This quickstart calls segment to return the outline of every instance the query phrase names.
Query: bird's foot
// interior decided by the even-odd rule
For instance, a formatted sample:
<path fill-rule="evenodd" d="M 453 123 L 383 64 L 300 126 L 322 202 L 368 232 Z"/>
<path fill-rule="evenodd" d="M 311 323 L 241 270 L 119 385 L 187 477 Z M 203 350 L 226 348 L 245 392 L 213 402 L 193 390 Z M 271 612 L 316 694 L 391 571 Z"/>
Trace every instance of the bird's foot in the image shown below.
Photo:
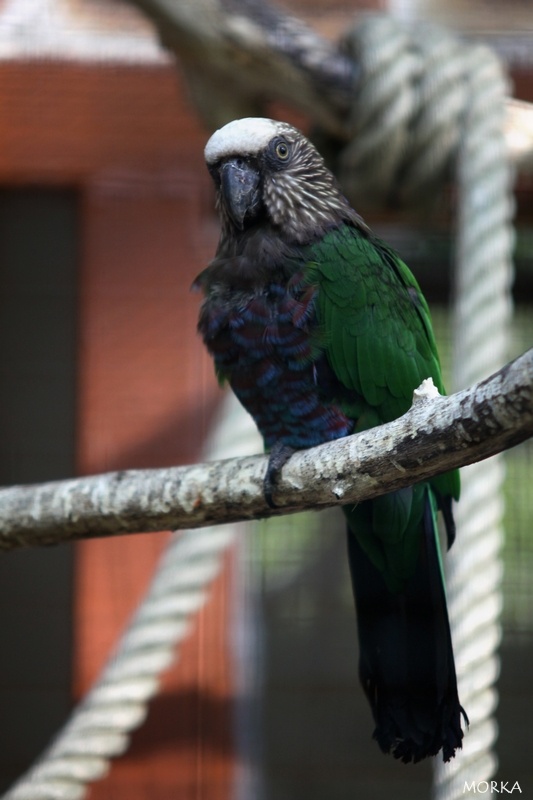
<path fill-rule="evenodd" d="M 278 506 L 274 501 L 272 495 L 279 475 L 283 467 L 295 451 L 295 449 L 279 441 L 273 445 L 270 451 L 268 464 L 264 479 L 263 486 L 265 500 L 270 508 L 277 508 Z"/>

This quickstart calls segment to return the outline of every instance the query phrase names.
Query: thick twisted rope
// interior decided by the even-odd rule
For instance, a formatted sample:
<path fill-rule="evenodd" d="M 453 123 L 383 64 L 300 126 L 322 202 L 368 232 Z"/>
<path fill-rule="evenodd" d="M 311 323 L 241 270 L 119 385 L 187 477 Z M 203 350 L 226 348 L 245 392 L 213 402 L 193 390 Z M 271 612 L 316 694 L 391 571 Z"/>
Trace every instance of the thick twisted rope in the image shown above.
<path fill-rule="evenodd" d="M 440 29 L 425 25 L 414 30 L 387 17 L 370 18 L 345 41 L 345 49 L 362 62 L 364 78 L 352 115 L 353 142 L 342 152 L 339 167 L 341 180 L 353 201 L 408 201 L 429 196 L 448 173 L 459 151 L 460 206 L 457 268 L 456 361 L 466 372 L 456 370 L 455 385 L 464 385 L 498 367 L 504 360 L 510 304 L 508 296 L 511 250 L 509 176 L 503 152 L 502 118 L 504 83 L 494 58 L 484 49 L 466 47 Z M 181 535 L 172 541 L 142 605 L 97 684 L 75 710 L 69 722 L 37 764 L 4 795 L 4 800 L 78 800 L 84 796 L 87 784 L 105 774 L 109 759 L 126 751 L 130 732 L 143 721 L 149 699 L 157 692 L 158 677 L 172 659 L 175 647 L 185 636 L 192 618 L 205 600 L 207 588 L 219 568 L 223 552 L 233 537 L 232 529 L 218 527 Z M 462 503 L 458 507 L 459 536 L 452 553 L 449 600 L 458 666 L 461 698 L 473 722 L 462 751 L 450 767 L 436 767 L 436 797 L 441 800 L 463 796 L 464 780 L 486 780 L 494 772 L 496 727 L 491 715 L 496 703 L 497 660 L 501 531 L 501 464 L 495 463 L 488 474 L 482 464 L 465 471 Z M 246 453 L 260 448 L 249 421 L 238 411 L 223 425 L 225 448 L 210 449 L 210 457 L 236 454 L 240 440 Z"/>
<path fill-rule="evenodd" d="M 469 99 L 458 159 L 457 182 L 459 203 L 456 254 L 454 325 L 454 389 L 460 389 L 486 376 L 508 360 L 512 303 L 511 295 L 513 234 L 511 222 L 513 212 L 512 177 L 505 150 L 503 119 L 506 84 L 497 60 L 482 46 L 468 51 Z M 466 467 L 462 472 L 462 497 L 456 511 L 458 538 L 448 558 L 449 604 L 456 651 L 460 695 L 470 717 L 471 727 L 464 748 L 452 763 L 438 766 L 435 773 L 435 797 L 439 800 L 465 797 L 465 785 L 485 781 L 494 775 L 498 764 L 494 748 L 498 733 L 494 714 L 498 699 L 495 684 L 499 670 L 498 647 L 501 637 L 502 573 L 504 457 L 500 456 Z"/>
<path fill-rule="evenodd" d="M 388 16 L 369 16 L 364 22 L 349 33 L 343 44 L 345 50 L 362 65 L 360 87 L 351 111 L 352 142 L 343 150 L 339 164 L 339 171 L 343 186 L 356 206 L 371 203 L 382 204 L 392 200 L 396 203 L 422 202 L 432 195 L 451 171 L 462 135 L 464 116 L 469 100 L 467 54 L 471 48 L 445 30 L 427 23 L 408 25 Z"/>
<path fill-rule="evenodd" d="M 157 694 L 160 676 L 176 656 L 176 648 L 189 633 L 192 621 L 208 597 L 210 585 L 220 570 L 223 554 L 235 538 L 236 525 L 223 525 L 174 535 L 161 560 L 148 592 L 125 633 L 94 686 L 73 712 L 67 723 L 35 765 L 3 796 L 3 800 L 79 800 L 85 796 L 88 784 L 105 775 L 111 759 L 124 753 L 128 748 L 131 732 L 145 720 L 149 701 Z M 254 424 L 230 396 L 224 407 L 220 422 L 206 451 L 206 457 L 213 459 L 252 454 L 260 449 L 260 442 Z"/>
<path fill-rule="evenodd" d="M 419 201 L 429 196 L 455 165 L 458 202 L 454 326 L 454 389 L 462 388 L 490 374 L 507 361 L 511 306 L 512 197 L 510 169 L 506 158 L 503 123 L 506 84 L 498 61 L 486 47 L 466 45 L 430 24 L 407 26 L 389 18 L 371 17 L 351 34 L 344 46 L 363 63 L 362 87 L 352 112 L 353 140 L 340 156 L 341 179 L 355 203 L 363 199 L 381 203 L 392 200 Z M 493 715 L 497 703 L 498 647 L 500 636 L 501 585 L 502 565 L 501 558 L 504 472 L 501 456 L 463 469 L 461 501 L 456 508 L 457 539 L 449 557 L 448 598 L 458 673 L 460 699 L 471 718 L 463 749 L 448 766 L 436 761 L 434 791 L 436 800 L 451 800 L 464 797 L 465 786 L 492 778 L 498 762 L 494 750 L 498 730 Z"/>

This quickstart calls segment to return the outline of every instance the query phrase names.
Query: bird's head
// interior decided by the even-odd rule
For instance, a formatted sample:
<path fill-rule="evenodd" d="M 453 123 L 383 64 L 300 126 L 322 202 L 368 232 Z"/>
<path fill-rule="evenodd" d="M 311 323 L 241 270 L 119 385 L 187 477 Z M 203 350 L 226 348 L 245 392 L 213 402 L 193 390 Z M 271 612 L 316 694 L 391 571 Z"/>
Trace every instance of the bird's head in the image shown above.
<path fill-rule="evenodd" d="M 263 118 L 246 118 L 230 122 L 212 135 L 205 148 L 205 159 L 216 186 L 218 207 L 226 233 L 237 233 L 261 223 L 270 223 L 287 239 L 298 242 L 306 242 L 343 221 L 361 224 L 360 219 L 341 192 L 334 177 L 313 145 L 296 129 L 286 123 Z"/>

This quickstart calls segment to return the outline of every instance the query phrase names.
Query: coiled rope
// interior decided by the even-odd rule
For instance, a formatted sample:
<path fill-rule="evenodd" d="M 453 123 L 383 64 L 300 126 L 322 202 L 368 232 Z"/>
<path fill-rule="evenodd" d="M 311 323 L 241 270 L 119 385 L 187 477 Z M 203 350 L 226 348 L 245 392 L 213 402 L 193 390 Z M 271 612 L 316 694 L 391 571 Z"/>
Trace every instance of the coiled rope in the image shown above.
<path fill-rule="evenodd" d="M 434 25 L 405 25 L 389 17 L 369 17 L 346 38 L 343 47 L 361 63 L 364 77 L 353 106 L 351 121 L 353 139 L 340 155 L 338 176 L 355 205 L 363 201 L 407 203 L 430 197 L 456 164 L 459 201 L 456 271 L 455 364 L 454 389 L 467 384 L 497 369 L 506 359 L 509 320 L 512 235 L 511 176 L 506 161 L 502 126 L 505 82 L 498 63 L 486 48 L 464 44 Z M 233 538 L 233 527 L 227 526 L 183 533 L 172 540 L 143 603 L 98 682 L 36 765 L 4 795 L 4 800 L 78 800 L 84 796 L 87 784 L 104 775 L 109 759 L 126 751 L 130 732 L 143 721 L 149 699 L 157 693 L 158 677 L 173 658 L 175 647 L 186 635 L 192 618 L 204 602 L 209 584 L 220 567 L 222 553 Z M 449 766 L 435 767 L 435 799 L 442 800 L 464 797 L 464 783 L 490 779 L 497 763 L 493 749 L 497 731 L 492 715 L 496 704 L 501 569 L 502 465 L 499 458 L 463 470 L 463 499 L 457 508 L 458 536 L 450 557 L 449 602 L 462 700 L 472 721 L 461 752 Z M 252 424 L 232 401 L 209 458 L 243 454 L 260 449 Z"/>
<path fill-rule="evenodd" d="M 511 298 L 513 230 L 512 177 L 504 143 L 504 102 L 507 86 L 499 62 L 487 47 L 464 43 L 431 24 L 405 25 L 389 17 L 371 17 L 348 36 L 344 47 L 362 63 L 363 85 L 352 111 L 353 140 L 340 156 L 340 179 L 354 200 L 419 202 L 431 196 L 455 166 L 458 206 L 455 262 L 454 347 L 453 388 L 458 391 L 497 370 L 507 361 L 512 304 Z M 502 456 L 470 466 L 462 471 L 462 497 L 456 509 L 457 539 L 448 557 L 448 600 L 457 665 L 460 697 L 471 721 L 462 749 L 447 766 L 435 759 L 434 800 L 454 800 L 465 796 L 465 786 L 491 779 L 498 765 L 494 748 L 498 729 L 493 715 L 497 704 L 498 648 L 500 637 L 504 460 Z"/>

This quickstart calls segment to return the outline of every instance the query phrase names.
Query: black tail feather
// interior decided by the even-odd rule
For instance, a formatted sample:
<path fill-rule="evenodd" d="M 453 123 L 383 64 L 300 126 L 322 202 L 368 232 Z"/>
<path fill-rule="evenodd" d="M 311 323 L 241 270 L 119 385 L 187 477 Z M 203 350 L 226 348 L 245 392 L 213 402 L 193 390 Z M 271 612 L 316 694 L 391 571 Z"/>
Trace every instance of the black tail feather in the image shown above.
<path fill-rule="evenodd" d="M 443 761 L 449 761 L 462 745 L 461 715 L 468 720 L 459 702 L 451 636 L 431 508 L 428 497 L 424 515 L 419 557 L 415 571 L 402 592 L 394 593 L 388 589 L 382 576 L 359 545 L 355 535 L 348 530 L 348 553 L 357 612 L 360 650 L 359 675 L 372 710 L 375 726 L 374 737 L 382 750 L 405 762 L 417 762 L 442 750 Z"/>

